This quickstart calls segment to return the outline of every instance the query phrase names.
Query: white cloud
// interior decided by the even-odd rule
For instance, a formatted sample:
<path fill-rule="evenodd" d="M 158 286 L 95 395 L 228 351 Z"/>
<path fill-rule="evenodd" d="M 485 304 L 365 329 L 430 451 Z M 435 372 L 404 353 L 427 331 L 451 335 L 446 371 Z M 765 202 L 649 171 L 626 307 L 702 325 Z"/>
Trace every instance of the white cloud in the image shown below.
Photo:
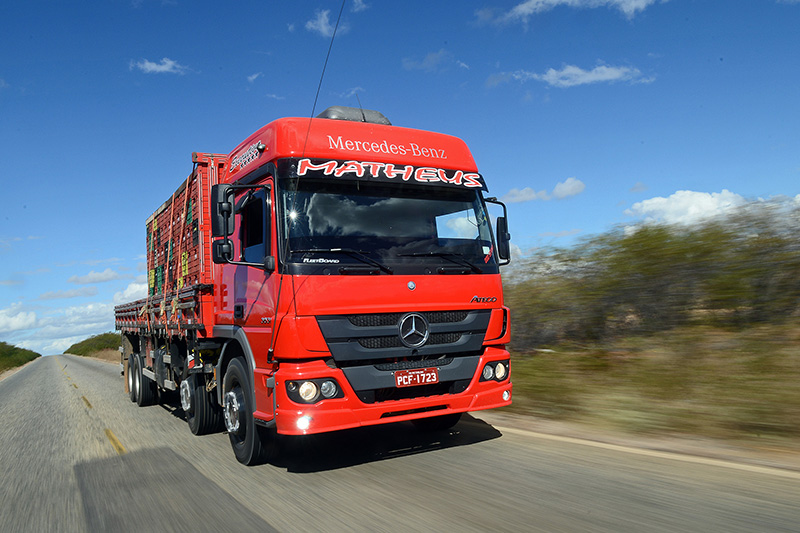
<path fill-rule="evenodd" d="M 71 298 L 93 296 L 97 295 L 98 289 L 93 286 L 89 286 L 77 289 L 53 291 L 46 292 L 40 295 L 38 299 L 41 300 L 66 299 Z"/>
<path fill-rule="evenodd" d="M 549 200 L 550 198 L 546 191 L 536 191 L 529 187 L 521 189 L 513 188 L 505 195 L 500 199 L 504 202 L 509 203 L 518 203 L 536 200 Z"/>
<path fill-rule="evenodd" d="M 414 60 L 409 58 L 405 58 L 402 60 L 403 68 L 407 70 L 421 70 L 431 72 L 439 70 L 444 66 L 452 61 L 452 55 L 444 49 L 440 49 L 439 51 L 427 54 L 422 60 Z"/>
<path fill-rule="evenodd" d="M 557 184 L 553 191 L 553 196 L 557 199 L 561 199 L 577 195 L 585 190 L 585 185 L 582 181 L 577 179 L 574 177 L 570 177 L 565 181 Z"/>
<path fill-rule="evenodd" d="M 285 97 L 283 96 L 278 95 L 270 93 L 268 93 L 264 95 L 268 98 L 276 100 L 285 100 Z"/>
<path fill-rule="evenodd" d="M 508 203 L 518 203 L 537 200 L 548 201 L 554 199 L 562 199 L 582 193 L 585 189 L 585 184 L 574 177 L 571 177 L 562 182 L 557 183 L 552 192 L 548 194 L 545 190 L 537 191 L 529 187 L 521 189 L 514 188 L 501 198 L 502 201 Z"/>
<path fill-rule="evenodd" d="M 315 13 L 315 18 L 306 22 L 305 26 L 306 30 L 317 33 L 324 37 L 332 37 L 336 28 L 330 21 L 330 10 L 317 10 Z M 346 24 L 342 24 L 336 31 L 341 34 L 345 33 L 350 29 Z"/>
<path fill-rule="evenodd" d="M 131 60 L 129 66 L 129 70 L 137 69 L 145 73 L 158 73 L 185 74 L 189 69 L 186 67 L 171 59 L 164 57 L 159 64 L 146 59 L 142 59 L 138 61 Z"/>
<path fill-rule="evenodd" d="M 364 91 L 366 90 L 359 86 L 357 86 L 349 89 L 339 95 L 341 98 L 346 99 L 351 98 L 355 95 L 366 92 Z"/>
<path fill-rule="evenodd" d="M 112 303 L 92 303 L 81 306 L 75 306 L 56 310 L 54 314 L 40 319 L 41 328 L 32 337 L 41 340 L 50 340 L 75 336 L 80 334 L 87 336 L 113 330 L 114 326 L 114 312 Z"/>
<path fill-rule="evenodd" d="M 725 189 L 718 193 L 707 193 L 684 190 L 678 191 L 666 198 L 662 197 L 656 197 L 635 203 L 631 208 L 625 211 L 626 216 L 643 217 L 645 222 L 658 222 L 689 225 L 716 216 L 724 214 L 729 210 L 745 203 L 745 199 L 741 196 Z"/>
<path fill-rule="evenodd" d="M 352 6 L 351 11 L 354 12 L 359 12 L 365 10 L 369 8 L 369 4 L 366 4 L 365 0 L 354 0 Z"/>
<path fill-rule="evenodd" d="M 657 2 L 664 2 L 668 0 L 525 0 L 507 11 L 498 13 L 496 10 L 486 9 L 478 11 L 476 15 L 480 22 L 487 22 L 495 24 L 507 24 L 520 23 L 526 25 L 530 17 L 549 11 L 559 6 L 565 6 L 577 9 L 589 9 L 603 7 L 615 8 L 621 11 L 626 17 L 631 18 L 651 5 Z"/>
<path fill-rule="evenodd" d="M 551 86 L 563 88 L 598 83 L 611 83 L 627 81 L 633 83 L 651 83 L 655 78 L 645 78 L 638 69 L 631 67 L 626 67 L 599 65 L 590 70 L 586 70 L 574 65 L 565 65 L 559 70 L 551 68 L 542 74 L 521 70 L 516 71 L 507 75 L 493 75 L 493 85 L 512 79 L 524 82 L 532 79 L 546 83 Z"/>
<path fill-rule="evenodd" d="M 0 333 L 6 333 L 16 331 L 31 329 L 36 325 L 37 321 L 36 313 L 32 311 L 22 311 L 22 303 L 16 303 L 7 308 L 0 310 Z"/>
<path fill-rule="evenodd" d="M 113 302 L 117 305 L 133 301 L 147 297 L 148 287 L 147 282 L 144 280 L 138 281 L 130 284 L 122 291 L 116 292 L 113 297 Z"/>
<path fill-rule="evenodd" d="M 72 276 L 66 280 L 70 283 L 79 284 L 88 284 L 99 283 L 128 278 L 129 276 L 118 273 L 110 268 L 108 268 L 101 272 L 90 271 L 89 274 L 82 276 Z"/>
<path fill-rule="evenodd" d="M 263 75 L 262 72 L 258 72 L 246 77 L 249 83 L 252 83 L 257 79 Z"/>

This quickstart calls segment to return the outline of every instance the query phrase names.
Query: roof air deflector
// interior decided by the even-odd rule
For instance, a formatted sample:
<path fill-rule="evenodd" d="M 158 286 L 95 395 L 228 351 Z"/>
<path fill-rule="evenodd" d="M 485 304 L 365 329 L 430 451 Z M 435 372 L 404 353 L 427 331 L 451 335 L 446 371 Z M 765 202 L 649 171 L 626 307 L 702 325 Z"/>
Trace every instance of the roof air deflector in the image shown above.
<path fill-rule="evenodd" d="M 381 113 L 375 110 L 363 109 L 341 106 L 331 106 L 319 114 L 316 118 L 321 118 L 337 120 L 344 120 L 386 125 L 391 125 L 391 122 Z"/>

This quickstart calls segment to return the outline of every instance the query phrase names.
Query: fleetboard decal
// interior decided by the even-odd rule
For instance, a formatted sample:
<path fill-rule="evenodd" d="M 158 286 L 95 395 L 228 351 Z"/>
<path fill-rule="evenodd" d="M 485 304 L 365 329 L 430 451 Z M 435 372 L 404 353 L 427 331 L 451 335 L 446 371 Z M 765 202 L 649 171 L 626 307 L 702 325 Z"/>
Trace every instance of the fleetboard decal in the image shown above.
<path fill-rule="evenodd" d="M 339 178 L 348 179 L 372 179 L 387 182 L 402 182 L 468 188 L 486 189 L 483 178 L 479 173 L 428 167 L 418 167 L 411 165 L 362 161 L 314 160 L 306 158 L 296 161 L 296 175 L 300 177 L 306 176 Z"/>

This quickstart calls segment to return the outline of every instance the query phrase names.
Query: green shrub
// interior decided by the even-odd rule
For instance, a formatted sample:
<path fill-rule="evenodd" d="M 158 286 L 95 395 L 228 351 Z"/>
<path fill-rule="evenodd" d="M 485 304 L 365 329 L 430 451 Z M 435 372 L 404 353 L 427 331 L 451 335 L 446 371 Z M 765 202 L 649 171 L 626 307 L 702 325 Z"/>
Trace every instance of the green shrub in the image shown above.
<path fill-rule="evenodd" d="M 0 342 L 0 372 L 12 368 L 22 365 L 42 355 L 32 351 L 10 345 L 4 342 Z"/>
<path fill-rule="evenodd" d="M 81 342 L 74 344 L 67 349 L 66 353 L 84 356 L 93 354 L 102 350 L 110 349 L 117 350 L 121 343 L 121 335 L 109 332 L 93 336 Z"/>

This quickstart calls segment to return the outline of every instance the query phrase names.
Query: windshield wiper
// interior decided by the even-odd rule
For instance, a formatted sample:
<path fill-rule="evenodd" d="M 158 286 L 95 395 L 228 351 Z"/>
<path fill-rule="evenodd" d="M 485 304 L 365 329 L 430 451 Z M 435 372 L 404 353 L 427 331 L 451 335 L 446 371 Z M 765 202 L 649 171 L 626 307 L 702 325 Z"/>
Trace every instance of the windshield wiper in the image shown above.
<path fill-rule="evenodd" d="M 421 252 L 398 254 L 398 256 L 413 257 L 440 257 L 450 261 L 453 263 L 469 268 L 472 272 L 480 274 L 484 271 L 477 266 L 466 259 L 463 258 L 463 254 L 454 252 L 430 251 L 428 252 Z M 441 274 L 447 272 L 442 270 Z"/>
<path fill-rule="evenodd" d="M 315 248 L 313 249 L 307 249 L 291 250 L 291 253 L 340 253 L 349 255 L 366 263 L 376 267 L 389 274 L 393 274 L 393 270 L 389 267 L 370 257 L 361 251 L 349 248 Z"/>

